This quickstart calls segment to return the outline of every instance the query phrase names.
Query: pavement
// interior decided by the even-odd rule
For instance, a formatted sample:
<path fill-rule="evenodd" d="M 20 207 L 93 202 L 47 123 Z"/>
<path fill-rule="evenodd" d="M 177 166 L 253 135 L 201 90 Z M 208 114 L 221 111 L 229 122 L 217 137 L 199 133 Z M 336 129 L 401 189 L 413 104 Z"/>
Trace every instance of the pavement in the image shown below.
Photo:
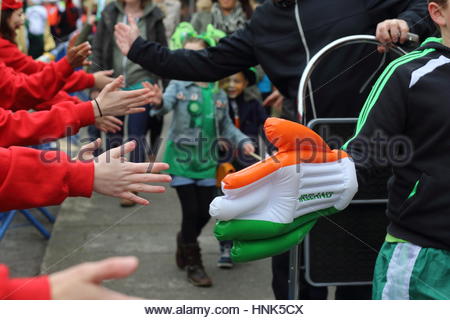
<path fill-rule="evenodd" d="M 212 288 L 196 288 L 187 281 L 185 272 L 178 270 L 175 264 L 175 236 L 180 227 L 181 211 L 175 191 L 168 186 L 166 193 L 150 195 L 146 198 L 152 202 L 148 207 L 140 206 L 129 208 L 120 208 L 118 200 L 95 194 L 91 199 L 77 198 L 68 199 L 63 203 L 43 260 L 41 271 L 47 273 L 62 269 L 86 261 L 93 261 L 112 256 L 134 255 L 140 259 L 140 266 L 137 272 L 127 279 L 107 282 L 106 286 L 130 295 L 153 299 L 226 299 L 272 299 L 271 282 L 270 259 L 249 263 L 236 265 L 234 269 L 225 270 L 215 267 L 218 256 L 218 243 L 211 232 L 214 224 L 212 220 L 204 230 L 199 240 L 202 249 L 203 259 L 208 274 L 212 277 L 214 284 Z"/>
<path fill-rule="evenodd" d="M 47 241 L 21 217 L 16 217 L 12 227 L 0 244 L 0 262 L 9 265 L 12 276 L 21 277 L 54 272 L 87 261 L 94 261 L 113 256 L 137 256 L 140 261 L 140 266 L 135 274 L 126 279 L 108 281 L 104 285 L 130 295 L 151 299 L 217 299 L 221 300 L 234 299 L 246 299 L 257 300 L 274 299 L 271 287 L 271 276 L 270 259 L 237 265 L 231 270 L 220 269 L 215 265 L 219 254 L 219 245 L 212 232 L 214 220 L 205 227 L 199 240 L 202 251 L 204 265 L 214 284 L 211 288 L 196 288 L 187 281 L 185 272 L 178 269 L 175 264 L 176 234 L 179 230 L 181 221 L 181 210 L 175 190 L 167 186 L 167 193 L 161 194 L 144 195 L 152 202 L 148 207 L 138 206 L 130 208 L 120 208 L 118 199 L 95 194 L 90 198 L 67 198 L 60 207 L 51 208 L 54 214 L 58 213 L 57 219 L 53 227 L 51 239 Z M 71 144 L 71 140 L 61 139 L 58 145 L 61 150 L 75 154 L 78 147 Z M 162 136 L 165 137 L 171 118 L 170 114 L 165 117 L 164 130 Z M 36 216 L 51 230 L 50 225 L 37 214 Z M 80 137 L 86 137 L 86 132 L 82 129 Z M 158 153 L 158 158 L 162 156 L 163 145 Z"/>
<path fill-rule="evenodd" d="M 0 263 L 8 265 L 11 277 L 27 277 L 39 275 L 41 266 L 48 242 L 25 218 L 22 214 L 17 213 L 13 220 L 4 237 L 0 242 Z M 35 209 L 29 210 L 45 228 L 50 231 L 52 230 L 52 224 Z M 60 206 L 47 207 L 52 214 L 56 216 L 59 210 Z"/>

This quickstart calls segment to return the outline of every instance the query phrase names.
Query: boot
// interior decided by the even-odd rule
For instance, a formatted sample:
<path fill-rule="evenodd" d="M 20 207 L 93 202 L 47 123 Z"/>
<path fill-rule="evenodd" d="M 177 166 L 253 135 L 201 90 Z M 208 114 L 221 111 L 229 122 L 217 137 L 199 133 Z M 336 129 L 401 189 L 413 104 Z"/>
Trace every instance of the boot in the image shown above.
<path fill-rule="evenodd" d="M 184 270 L 186 266 L 186 259 L 185 254 L 183 249 L 184 249 L 181 236 L 181 232 L 178 232 L 177 235 L 176 240 L 177 244 L 176 255 L 176 265 L 177 265 L 179 269 Z"/>
<path fill-rule="evenodd" d="M 212 286 L 212 281 L 207 274 L 202 263 L 201 257 L 200 248 L 198 243 L 189 244 L 183 245 L 183 249 L 185 254 L 186 262 L 187 277 L 190 282 L 195 286 L 204 287 L 208 287 Z"/>

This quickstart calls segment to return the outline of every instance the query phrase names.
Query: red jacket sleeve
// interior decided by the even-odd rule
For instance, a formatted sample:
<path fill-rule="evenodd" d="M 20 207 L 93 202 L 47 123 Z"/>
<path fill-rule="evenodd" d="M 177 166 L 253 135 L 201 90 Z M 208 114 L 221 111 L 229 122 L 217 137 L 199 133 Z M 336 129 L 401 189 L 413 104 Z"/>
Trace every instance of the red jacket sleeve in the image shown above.
<path fill-rule="evenodd" d="M 62 89 L 69 77 L 74 73 L 66 58 L 64 58 L 56 63 L 47 64 L 42 71 L 31 75 L 26 75 L 22 73 L 17 73 L 12 69 L 7 67 L 4 63 L 0 63 L 0 91 L 1 95 L 0 106 L 7 109 L 19 110 L 20 109 L 30 109 L 34 106 L 52 98 Z"/>
<path fill-rule="evenodd" d="M 73 73 L 73 74 L 68 80 L 66 84 L 63 88 L 64 91 L 71 92 L 75 92 L 83 90 L 94 87 L 95 83 L 95 80 L 93 74 L 86 73 L 85 71 L 78 71 Z"/>
<path fill-rule="evenodd" d="M 32 57 L 27 55 L 20 51 L 16 45 L 9 41 L 5 39 L 0 37 L 0 62 L 2 62 L 8 67 L 12 68 L 14 71 L 24 73 L 30 75 L 34 73 L 39 72 L 46 66 L 46 63 L 34 60 Z"/>
<path fill-rule="evenodd" d="M 7 40 L 0 37 L 0 62 L 3 62 L 6 66 L 11 68 L 15 71 L 29 75 L 42 71 L 48 64 L 43 62 L 38 61 L 20 51 L 16 45 Z M 69 92 L 77 92 L 94 86 L 95 82 L 94 76 L 84 71 L 76 71 L 67 79 L 67 83 L 64 85 L 63 90 Z M 53 62 L 49 64 L 54 64 Z"/>
<path fill-rule="evenodd" d="M 73 196 L 77 196 L 90 197 L 93 191 L 94 175 L 94 162 L 73 161 L 64 152 L 56 151 L 42 151 L 30 148 L 16 147 L 11 147 L 7 149 L 0 147 L 0 211 L 57 205 L 63 202 L 66 197 Z"/>
<path fill-rule="evenodd" d="M 71 102 L 75 104 L 78 104 L 83 103 L 80 99 L 75 96 L 71 96 L 64 91 L 59 91 L 53 98 L 33 107 L 34 110 L 38 111 L 43 110 L 47 110 L 51 109 L 52 106 L 58 104 L 62 102 Z"/>
<path fill-rule="evenodd" d="M 48 276 L 42 276 L 31 278 L 21 278 L 9 279 L 9 272 L 8 268 L 4 265 L 0 265 L 0 300 L 51 300 L 51 291 Z"/>
<path fill-rule="evenodd" d="M 48 111 L 41 111 L 30 113 L 27 111 L 18 111 L 14 113 L 8 110 L 0 109 L 0 147 L 7 147 L 13 145 L 29 145 L 40 144 L 55 140 L 62 137 L 76 134 L 81 127 L 94 123 L 95 119 L 93 109 L 91 102 L 87 102 L 76 105 L 70 102 L 65 102 L 54 106 Z"/>

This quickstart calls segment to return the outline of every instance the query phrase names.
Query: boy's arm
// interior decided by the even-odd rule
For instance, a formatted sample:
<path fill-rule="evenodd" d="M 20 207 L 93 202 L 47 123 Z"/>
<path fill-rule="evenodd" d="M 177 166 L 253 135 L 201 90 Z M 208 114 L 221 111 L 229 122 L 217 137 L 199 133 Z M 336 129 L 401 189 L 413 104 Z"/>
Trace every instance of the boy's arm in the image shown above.
<path fill-rule="evenodd" d="M 360 186 L 370 182 L 370 177 L 380 168 L 392 166 L 396 166 L 396 159 L 390 159 L 387 147 L 392 143 L 394 138 L 399 138 L 405 131 L 407 112 L 408 90 L 409 85 L 407 72 L 402 72 L 401 68 L 396 70 L 390 76 L 391 64 L 381 76 L 373 88 L 360 114 L 358 121 L 355 135 L 342 147 L 352 158 L 355 163 Z M 389 80 L 384 82 L 387 76 Z"/>

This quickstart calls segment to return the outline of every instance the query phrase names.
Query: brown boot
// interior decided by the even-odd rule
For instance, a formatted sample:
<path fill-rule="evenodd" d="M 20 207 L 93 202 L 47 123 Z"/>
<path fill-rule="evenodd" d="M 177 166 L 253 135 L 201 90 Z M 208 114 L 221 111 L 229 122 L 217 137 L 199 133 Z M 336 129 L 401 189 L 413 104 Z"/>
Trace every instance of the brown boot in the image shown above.
<path fill-rule="evenodd" d="M 184 270 L 186 266 L 186 259 L 184 251 L 184 249 L 181 236 L 181 232 L 178 232 L 177 235 L 176 240 L 177 244 L 176 255 L 176 263 L 179 269 L 180 269 Z"/>
<path fill-rule="evenodd" d="M 201 258 L 200 248 L 197 242 L 196 243 L 183 245 L 186 261 L 187 279 L 195 286 L 204 287 L 208 287 L 212 286 L 212 281 L 206 272 L 203 266 Z"/>

